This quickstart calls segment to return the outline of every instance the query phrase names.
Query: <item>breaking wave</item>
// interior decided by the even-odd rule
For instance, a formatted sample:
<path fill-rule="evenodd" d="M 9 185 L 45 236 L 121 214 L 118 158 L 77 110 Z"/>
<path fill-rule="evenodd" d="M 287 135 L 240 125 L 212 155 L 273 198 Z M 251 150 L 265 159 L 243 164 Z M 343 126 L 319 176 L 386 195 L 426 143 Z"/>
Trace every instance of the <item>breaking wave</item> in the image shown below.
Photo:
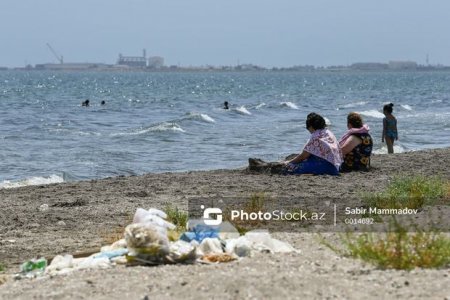
<path fill-rule="evenodd" d="M 286 107 L 297 110 L 299 109 L 297 105 L 291 102 L 282 102 L 281 101 L 280 106 L 285 107 Z"/>
<path fill-rule="evenodd" d="M 39 185 L 43 185 L 55 183 L 59 183 L 64 182 L 64 180 L 63 176 L 61 176 L 53 174 L 47 177 L 33 177 L 17 181 L 13 181 L 5 180 L 4 181 L 0 183 L 0 189 L 4 188 L 5 189 L 22 187 L 26 186 Z"/>
<path fill-rule="evenodd" d="M 206 114 L 202 113 L 199 113 L 192 112 L 188 113 L 186 118 L 184 119 L 197 120 L 209 123 L 214 123 L 216 122 L 213 118 Z"/>
<path fill-rule="evenodd" d="M 359 112 L 360 114 L 368 117 L 379 118 L 383 118 L 385 117 L 384 114 L 376 110 L 367 110 L 369 111 L 365 111 Z"/>
<path fill-rule="evenodd" d="M 246 106 L 241 106 L 237 108 L 236 107 L 236 111 L 241 114 L 250 115 L 252 114 L 244 107 Z"/>
<path fill-rule="evenodd" d="M 129 132 L 116 133 L 111 135 L 112 136 L 124 136 L 141 135 L 154 132 L 178 132 L 182 133 L 186 132 L 179 124 L 171 122 L 163 122 L 158 124 L 150 126 L 149 127 L 136 129 Z"/>
<path fill-rule="evenodd" d="M 360 106 L 366 105 L 369 102 L 365 101 L 358 101 L 360 102 L 349 103 L 344 105 L 340 105 L 338 108 L 338 109 L 345 108 L 350 108 Z"/>
<path fill-rule="evenodd" d="M 158 124 L 136 131 L 135 134 L 143 134 L 151 132 L 165 132 L 169 131 L 178 132 L 182 132 L 182 133 L 186 132 L 181 126 L 176 123 L 167 122 L 163 122 L 163 123 Z"/>

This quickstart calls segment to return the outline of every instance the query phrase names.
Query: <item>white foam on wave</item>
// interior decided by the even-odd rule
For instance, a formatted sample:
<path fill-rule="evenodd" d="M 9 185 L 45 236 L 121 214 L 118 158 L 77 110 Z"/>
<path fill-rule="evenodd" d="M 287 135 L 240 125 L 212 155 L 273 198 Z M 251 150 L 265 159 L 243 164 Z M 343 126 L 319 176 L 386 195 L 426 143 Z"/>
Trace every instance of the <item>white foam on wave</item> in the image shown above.
<path fill-rule="evenodd" d="M 164 123 L 162 123 L 145 128 L 140 129 L 129 132 L 126 132 L 111 134 L 111 136 L 125 136 L 140 135 L 155 132 L 168 132 L 170 131 L 175 132 L 179 132 L 183 133 L 186 132 L 183 128 L 176 123 L 162 122 Z"/>
<path fill-rule="evenodd" d="M 362 111 L 358 113 L 360 114 L 368 117 L 379 118 L 383 118 L 385 117 L 384 114 L 376 110 L 370 110 L 366 111 Z"/>
<path fill-rule="evenodd" d="M 58 128 L 54 129 L 49 129 L 48 131 L 53 133 L 60 134 L 69 134 L 83 136 L 99 136 L 103 135 L 99 132 L 96 132 L 92 131 L 92 132 L 77 130 L 73 130 L 65 128 Z"/>
<path fill-rule="evenodd" d="M 27 186 L 39 185 L 43 185 L 55 183 L 59 183 L 64 182 L 64 178 L 61 176 L 53 174 L 47 177 L 33 177 L 17 181 L 12 181 L 6 180 L 0 183 L 0 189 L 4 188 L 5 189 L 22 187 Z"/>
<path fill-rule="evenodd" d="M 206 114 L 202 113 L 189 113 L 188 116 L 189 119 L 194 119 L 202 121 L 209 123 L 214 123 L 216 122 L 213 118 Z"/>
<path fill-rule="evenodd" d="M 358 101 L 360 102 L 349 103 L 344 105 L 338 106 L 341 108 L 350 108 L 360 106 L 366 105 L 369 102 L 365 101 Z"/>
<path fill-rule="evenodd" d="M 247 115 L 251 115 L 251 113 L 244 107 L 246 106 L 241 106 L 237 108 L 236 107 L 236 111 L 239 113 Z"/>
<path fill-rule="evenodd" d="M 412 109 L 412 107 L 410 105 L 406 104 L 403 105 L 402 103 L 401 107 L 407 110 L 411 111 Z"/>
<path fill-rule="evenodd" d="M 210 123 L 215 123 L 215 120 L 211 117 L 209 115 L 201 113 L 200 115 L 202 119 L 203 120 Z"/>
<path fill-rule="evenodd" d="M 266 102 L 265 104 L 264 102 L 259 104 L 255 107 L 255 109 L 259 109 L 265 106 L 266 106 Z"/>
<path fill-rule="evenodd" d="M 73 133 L 80 135 L 81 136 L 99 136 L 103 135 L 99 132 L 89 132 L 81 131 L 77 131 Z"/>
<path fill-rule="evenodd" d="M 330 126 L 331 124 L 331 122 L 328 118 L 324 117 L 325 122 L 327 126 Z"/>
<path fill-rule="evenodd" d="M 168 131 L 179 132 L 183 132 L 181 133 L 187 132 L 176 123 L 169 123 L 165 122 L 163 123 L 146 128 L 135 132 L 135 134 L 139 134 L 138 135 L 147 133 L 152 132 L 164 132 Z"/>
<path fill-rule="evenodd" d="M 282 102 L 279 104 L 283 107 L 286 107 L 297 110 L 299 109 L 297 105 L 293 103 L 288 101 L 289 102 Z"/>
<path fill-rule="evenodd" d="M 384 146 L 381 148 L 373 151 L 374 154 L 388 154 L 387 146 Z M 402 153 L 406 151 L 401 145 L 394 145 L 394 153 Z"/>

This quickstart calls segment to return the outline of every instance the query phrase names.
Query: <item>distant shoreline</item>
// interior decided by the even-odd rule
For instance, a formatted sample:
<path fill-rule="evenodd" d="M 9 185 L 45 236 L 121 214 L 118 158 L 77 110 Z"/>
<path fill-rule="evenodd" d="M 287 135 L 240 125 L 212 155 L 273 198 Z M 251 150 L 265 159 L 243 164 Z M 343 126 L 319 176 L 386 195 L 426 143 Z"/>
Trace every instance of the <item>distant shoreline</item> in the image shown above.
<path fill-rule="evenodd" d="M 153 73 L 200 72 L 218 72 L 231 73 L 236 72 L 240 73 L 255 72 L 272 72 L 277 73 L 281 72 L 290 73 L 296 72 L 309 73 L 336 72 L 363 73 L 389 73 L 406 72 L 410 73 L 419 72 L 450 72 L 450 66 L 422 66 L 415 68 L 401 68 L 397 69 L 373 68 L 363 68 L 359 69 L 348 66 L 337 66 L 321 67 L 309 66 L 287 67 L 288 68 L 279 67 L 267 68 L 253 65 L 243 68 L 239 68 L 239 66 L 209 67 L 182 67 L 174 66 L 157 69 L 149 68 L 117 68 L 113 65 L 109 65 L 106 67 L 91 67 L 75 68 L 71 67 L 64 68 L 64 66 L 54 65 L 59 67 L 44 69 L 39 69 L 32 67 L 14 67 L 10 68 L 6 67 L 0 67 L 0 72 L 16 71 L 21 72 L 25 71 L 40 72 L 107 72 L 126 73 L 130 72 L 149 73 Z"/>

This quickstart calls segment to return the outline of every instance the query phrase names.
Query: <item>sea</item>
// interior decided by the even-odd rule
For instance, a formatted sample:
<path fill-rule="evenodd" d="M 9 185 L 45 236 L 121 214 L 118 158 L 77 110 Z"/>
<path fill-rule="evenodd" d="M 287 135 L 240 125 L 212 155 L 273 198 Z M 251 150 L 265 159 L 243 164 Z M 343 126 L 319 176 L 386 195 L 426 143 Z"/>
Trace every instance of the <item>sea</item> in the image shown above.
<path fill-rule="evenodd" d="M 346 131 L 346 115 L 351 111 L 359 112 L 370 127 L 375 144 L 375 154 L 387 153 L 385 145 L 381 143 L 382 119 L 382 106 L 387 103 L 394 103 L 394 114 L 398 121 L 399 139 L 394 148 L 396 152 L 412 151 L 450 146 L 450 72 L 439 71 L 419 72 L 358 72 L 352 71 L 282 72 L 97 72 L 4 71 L 0 73 L 0 189 L 31 185 L 153 173 L 237 168 L 246 166 L 249 157 L 258 157 L 267 160 L 279 160 L 289 154 L 300 151 L 310 135 L 305 127 L 305 116 L 312 111 L 325 116 L 329 128 L 339 138 Z M 90 106 L 84 108 L 81 104 L 86 99 L 90 99 Z M 223 109 L 224 100 L 230 102 L 230 110 Z"/>

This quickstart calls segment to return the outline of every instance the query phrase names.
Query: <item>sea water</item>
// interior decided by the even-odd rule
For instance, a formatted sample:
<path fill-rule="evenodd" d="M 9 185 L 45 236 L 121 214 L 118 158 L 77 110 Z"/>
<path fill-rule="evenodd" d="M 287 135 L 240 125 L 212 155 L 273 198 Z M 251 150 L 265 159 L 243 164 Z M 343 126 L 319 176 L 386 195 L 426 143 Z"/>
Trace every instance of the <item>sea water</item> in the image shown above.
<path fill-rule="evenodd" d="M 394 115 L 398 118 L 399 140 L 395 145 L 395 151 L 399 152 L 450 146 L 450 72 L 205 72 L 201 73 L 173 72 L 126 72 L 122 73 L 90 72 L 83 73 L 36 71 L 0 71 L 0 188 L 156 172 L 233 168 L 246 166 L 248 157 L 258 157 L 268 160 L 278 160 L 291 153 L 299 152 L 310 135 L 305 128 L 305 117 L 310 112 L 317 112 L 325 117 L 330 128 L 338 138 L 346 131 L 346 115 L 352 111 L 360 112 L 371 129 L 375 144 L 375 153 L 386 153 L 386 147 L 381 142 L 382 108 L 385 103 L 394 102 Z M 90 99 L 90 107 L 82 107 L 80 102 Z M 224 100 L 230 103 L 229 111 L 222 108 Z M 107 105 L 99 105 L 103 99 Z"/>

